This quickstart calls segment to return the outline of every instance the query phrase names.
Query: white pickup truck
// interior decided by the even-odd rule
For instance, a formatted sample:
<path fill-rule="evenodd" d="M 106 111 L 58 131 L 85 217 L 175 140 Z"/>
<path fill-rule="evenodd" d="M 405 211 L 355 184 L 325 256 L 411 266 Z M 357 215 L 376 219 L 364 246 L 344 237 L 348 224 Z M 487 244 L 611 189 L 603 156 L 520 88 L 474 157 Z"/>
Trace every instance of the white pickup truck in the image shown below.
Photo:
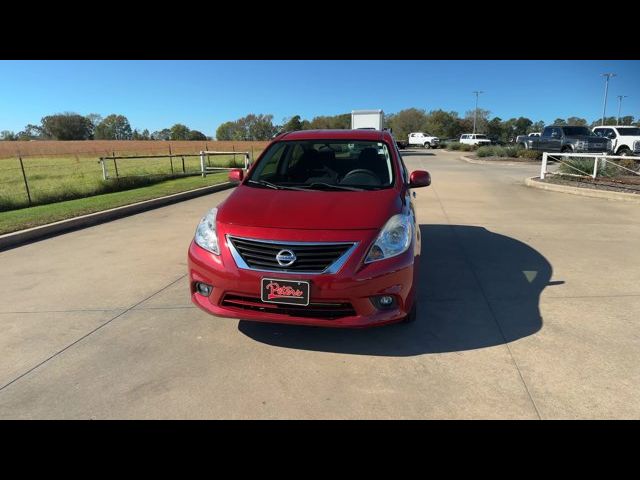
<path fill-rule="evenodd" d="M 597 135 L 609 139 L 612 143 L 612 151 L 614 155 L 627 156 L 629 155 L 640 156 L 640 127 L 615 125 L 609 126 L 608 125 L 595 127 L 592 131 Z"/>
<path fill-rule="evenodd" d="M 421 146 L 425 148 L 438 148 L 440 144 L 439 138 L 423 132 L 413 132 L 408 135 L 408 146 Z"/>

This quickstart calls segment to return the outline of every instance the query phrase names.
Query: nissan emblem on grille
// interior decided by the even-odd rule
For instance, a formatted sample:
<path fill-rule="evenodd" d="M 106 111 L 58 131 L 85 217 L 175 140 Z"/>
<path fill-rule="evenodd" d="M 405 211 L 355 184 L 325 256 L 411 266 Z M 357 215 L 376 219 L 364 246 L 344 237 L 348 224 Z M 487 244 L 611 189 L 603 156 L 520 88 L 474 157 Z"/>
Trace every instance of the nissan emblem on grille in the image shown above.
<path fill-rule="evenodd" d="M 275 258 L 276 258 L 278 264 L 284 267 L 292 265 L 297 259 L 296 255 L 290 250 L 285 249 L 278 252 Z"/>

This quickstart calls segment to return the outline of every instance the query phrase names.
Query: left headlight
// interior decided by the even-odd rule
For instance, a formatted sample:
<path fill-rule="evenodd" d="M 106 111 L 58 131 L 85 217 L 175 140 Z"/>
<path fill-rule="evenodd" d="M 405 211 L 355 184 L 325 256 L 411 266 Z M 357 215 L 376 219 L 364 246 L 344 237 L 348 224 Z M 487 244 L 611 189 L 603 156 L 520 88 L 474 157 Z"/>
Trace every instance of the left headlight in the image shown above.
<path fill-rule="evenodd" d="M 369 263 L 393 257 L 403 253 L 410 247 L 413 233 L 413 224 L 411 215 L 397 214 L 390 218 L 383 228 L 370 249 L 365 259 L 365 263 Z"/>
<path fill-rule="evenodd" d="M 198 226 L 195 233 L 195 243 L 204 249 L 219 256 L 220 252 L 216 229 L 216 222 L 217 208 L 213 208 L 203 217 Z"/>

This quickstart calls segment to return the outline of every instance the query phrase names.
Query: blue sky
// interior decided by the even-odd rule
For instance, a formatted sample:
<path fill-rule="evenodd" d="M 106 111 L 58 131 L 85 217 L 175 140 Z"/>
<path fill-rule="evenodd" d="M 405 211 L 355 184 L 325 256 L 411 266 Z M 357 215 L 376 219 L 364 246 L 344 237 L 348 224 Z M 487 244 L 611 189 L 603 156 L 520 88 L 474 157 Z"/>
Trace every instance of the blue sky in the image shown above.
<path fill-rule="evenodd" d="M 0 61 L 0 130 L 20 131 L 28 122 L 38 124 L 42 116 L 65 111 L 73 111 L 81 114 L 98 113 L 104 116 L 114 112 L 127 116 L 133 128 L 158 130 L 181 122 L 212 137 L 219 123 L 253 113 L 272 113 L 276 122 L 296 114 L 309 119 L 317 115 L 332 115 L 358 109 L 382 108 L 387 114 L 409 107 L 454 110 L 462 114 L 474 108 L 474 90 L 484 90 L 478 106 L 504 119 L 521 116 L 550 122 L 559 117 L 578 116 L 593 120 L 601 116 L 604 88 L 603 72 L 613 72 L 619 75 L 610 81 L 607 116 L 617 114 L 617 95 L 629 95 L 623 101 L 622 115 L 640 116 L 640 61 L 634 61 L 368 61 L 130 61 Z"/>

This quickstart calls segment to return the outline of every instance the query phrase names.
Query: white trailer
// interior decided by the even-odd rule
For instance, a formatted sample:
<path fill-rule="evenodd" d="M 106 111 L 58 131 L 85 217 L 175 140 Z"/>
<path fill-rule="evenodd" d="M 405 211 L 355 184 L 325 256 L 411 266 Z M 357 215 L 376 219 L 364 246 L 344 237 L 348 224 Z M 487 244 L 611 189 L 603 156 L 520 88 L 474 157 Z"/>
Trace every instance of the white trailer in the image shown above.
<path fill-rule="evenodd" d="M 384 115 L 383 110 L 353 110 L 351 113 L 351 129 L 364 129 L 383 130 Z"/>

